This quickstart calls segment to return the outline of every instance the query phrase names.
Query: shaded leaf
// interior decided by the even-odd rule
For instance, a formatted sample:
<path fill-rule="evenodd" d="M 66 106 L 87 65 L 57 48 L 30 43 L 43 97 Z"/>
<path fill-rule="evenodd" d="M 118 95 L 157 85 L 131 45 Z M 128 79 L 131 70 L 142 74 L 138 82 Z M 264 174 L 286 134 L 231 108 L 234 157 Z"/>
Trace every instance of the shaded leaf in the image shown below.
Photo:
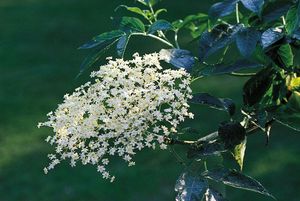
<path fill-rule="evenodd" d="M 215 75 L 219 75 L 226 74 L 239 71 L 242 70 L 251 69 L 261 67 L 264 65 L 255 62 L 243 59 L 244 60 L 239 60 L 232 64 L 219 64 L 206 67 L 200 72 L 201 75 L 206 76 Z"/>
<path fill-rule="evenodd" d="M 188 72 L 194 66 L 195 62 L 195 61 L 194 57 L 190 51 L 181 49 L 162 49 L 160 52 L 160 54 L 164 60 L 165 61 L 168 63 L 169 63 L 178 68 L 185 68 Z"/>
<path fill-rule="evenodd" d="M 195 26 L 199 26 L 208 20 L 208 15 L 203 13 L 199 13 L 194 15 L 190 15 L 186 16 L 183 20 L 178 20 L 172 23 L 173 25 L 176 29 L 180 29 L 186 27 L 184 28 L 189 28 L 193 23 Z"/>
<path fill-rule="evenodd" d="M 220 138 L 225 144 L 225 148 L 231 149 L 235 147 L 237 145 L 244 141 L 246 135 L 246 131 L 244 127 L 240 124 L 240 122 L 233 121 L 225 122 L 227 121 L 220 123 L 218 130 L 218 134 Z"/>
<path fill-rule="evenodd" d="M 240 52 L 244 57 L 248 57 L 251 56 L 254 51 L 256 47 L 257 42 L 260 40 L 260 32 L 259 32 L 252 28 L 244 28 L 237 33 L 236 39 L 236 43 L 238 48 Z"/>
<path fill-rule="evenodd" d="M 187 155 L 188 158 L 194 158 L 201 159 L 201 158 L 213 155 L 219 155 L 219 154 L 227 151 L 223 143 L 217 142 L 202 142 L 201 144 L 193 146 L 194 147 L 189 148 Z"/>
<path fill-rule="evenodd" d="M 108 49 L 120 39 L 117 39 L 111 42 L 108 42 L 105 47 L 101 47 L 100 49 L 97 49 L 91 53 L 91 54 L 86 57 L 82 63 L 80 68 L 80 72 L 77 77 L 81 75 L 86 69 L 90 67 L 97 62 L 104 52 Z"/>
<path fill-rule="evenodd" d="M 241 0 L 242 4 L 248 9 L 253 12 L 258 13 L 259 13 L 264 3 L 264 0 Z"/>
<path fill-rule="evenodd" d="M 271 22 L 275 20 L 277 20 L 282 16 L 284 16 L 289 9 L 292 4 L 293 4 L 293 0 L 277 0 L 275 1 L 269 2 L 267 3 L 265 8 L 263 8 L 262 14 L 262 18 L 264 22 Z"/>
<path fill-rule="evenodd" d="M 112 41 L 111 42 L 118 38 L 119 38 L 126 34 L 122 31 L 118 30 L 114 30 L 109 32 L 103 33 L 95 37 L 90 41 L 79 47 L 79 49 L 88 49 L 103 45 L 104 47 L 108 44 L 105 43 Z"/>
<path fill-rule="evenodd" d="M 164 12 L 168 12 L 167 11 L 166 9 L 160 9 L 156 10 L 154 15 L 156 19 L 158 16 L 158 15 Z"/>
<path fill-rule="evenodd" d="M 199 60 L 202 61 L 206 58 L 214 53 L 219 50 L 227 46 L 233 42 L 235 38 L 236 34 L 243 27 L 240 25 L 231 25 L 221 24 L 216 26 L 209 32 L 210 31 L 205 31 L 201 36 L 199 43 Z"/>
<path fill-rule="evenodd" d="M 279 56 L 280 57 L 282 62 L 279 63 L 283 63 L 284 66 L 285 64 L 285 67 L 289 67 L 293 65 L 294 55 L 292 51 L 291 46 L 288 44 L 283 44 L 285 45 L 281 45 L 277 52 Z"/>
<path fill-rule="evenodd" d="M 270 87 L 274 76 L 274 69 L 270 68 L 265 68 L 260 71 L 254 76 L 249 79 L 245 84 L 243 88 L 243 94 L 244 104 L 250 106 L 252 106 L 258 103 L 262 98 Z"/>
<path fill-rule="evenodd" d="M 270 28 L 266 30 L 266 31 L 262 33 L 261 40 L 262 45 L 264 49 L 268 48 L 269 47 L 273 44 L 275 43 L 284 37 L 284 34 L 282 29 L 280 28 Z"/>
<path fill-rule="evenodd" d="M 246 147 L 247 139 L 246 137 L 241 143 L 235 146 L 232 152 L 233 155 L 235 159 L 239 165 L 240 166 L 240 170 L 242 170 L 243 169 L 244 159 Z"/>
<path fill-rule="evenodd" d="M 264 195 L 269 196 L 275 199 L 259 182 L 254 179 L 235 170 L 230 170 L 223 168 L 218 169 L 209 171 L 205 171 L 202 175 L 206 178 L 211 179 L 215 181 L 224 183 L 224 184 L 232 187 L 251 191 L 259 193 Z"/>
<path fill-rule="evenodd" d="M 210 187 L 206 190 L 205 197 L 205 201 L 226 201 L 226 200 L 221 193 L 220 193 L 216 190 L 211 187 Z"/>
<path fill-rule="evenodd" d="M 176 201 L 201 201 L 203 197 L 207 187 L 207 183 L 198 176 L 191 175 L 191 174 L 186 172 L 182 174 L 178 179 L 175 186 L 175 191 L 179 193 L 178 194 L 176 197 Z"/>
<path fill-rule="evenodd" d="M 149 5 L 153 6 L 162 0 L 136 0 L 139 2 L 143 4 L 144 5 L 148 6 Z"/>
<path fill-rule="evenodd" d="M 137 18 L 133 17 L 122 17 L 120 23 L 120 29 L 126 32 L 145 32 L 145 26 L 141 20 Z"/>
<path fill-rule="evenodd" d="M 209 106 L 216 109 L 221 110 L 227 111 L 230 115 L 233 115 L 235 112 L 235 106 L 234 102 L 230 99 L 224 98 L 218 98 L 211 95 L 207 93 L 196 93 L 198 94 L 194 94 L 192 99 L 190 101 L 191 103 L 208 105 Z"/>
<path fill-rule="evenodd" d="M 148 33 L 152 34 L 156 32 L 157 31 L 161 31 L 172 30 L 173 28 L 172 24 L 165 20 L 158 20 L 155 22 L 149 27 L 148 32 Z"/>
<path fill-rule="evenodd" d="M 217 19 L 221 17 L 223 17 L 229 15 L 235 11 L 235 9 L 236 3 L 240 0 L 224 0 L 224 1 L 213 4 L 209 10 L 209 15 L 211 18 L 212 19 Z"/>
<path fill-rule="evenodd" d="M 289 99 L 287 104 L 280 107 L 274 114 L 275 119 L 280 123 L 291 128 L 295 130 L 300 131 L 300 93 L 295 91 L 291 96 Z"/>

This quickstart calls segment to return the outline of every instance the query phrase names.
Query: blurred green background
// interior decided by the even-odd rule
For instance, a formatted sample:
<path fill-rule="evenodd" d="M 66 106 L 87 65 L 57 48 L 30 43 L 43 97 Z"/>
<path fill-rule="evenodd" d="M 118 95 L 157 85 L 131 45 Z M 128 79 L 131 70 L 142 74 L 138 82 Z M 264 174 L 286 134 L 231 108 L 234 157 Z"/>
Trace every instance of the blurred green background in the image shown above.
<path fill-rule="evenodd" d="M 116 160 L 111 167 L 112 172 L 118 177 L 114 183 L 105 182 L 92 166 L 70 168 L 66 162 L 61 164 L 46 176 L 41 169 L 48 164 L 47 154 L 54 151 L 44 140 L 51 133 L 50 129 L 36 129 L 37 122 L 46 120 L 46 113 L 56 108 L 57 104 L 61 102 L 64 94 L 70 92 L 77 86 L 85 82 L 88 76 L 88 72 L 78 79 L 74 79 L 79 71 L 80 62 L 86 57 L 86 52 L 75 49 L 96 34 L 113 29 L 110 17 L 115 15 L 114 8 L 120 4 L 135 5 L 134 1 L 105 0 L 0 0 L 0 7 L 0 123 L 0 201 L 172 201 L 176 195 L 173 191 L 174 184 L 183 169 L 170 152 L 146 150 L 136 156 L 136 166 L 129 168 L 120 160 Z M 269 146 L 265 146 L 265 139 L 263 135 L 251 136 L 248 141 L 248 148 L 245 161 L 245 172 L 251 175 L 260 181 L 281 201 L 300 201 L 300 150 L 299 145 L 300 135 L 279 125 L 275 125 Z M 236 102 L 241 103 L 241 84 L 246 80 L 224 76 L 198 82 L 199 91 L 212 92 L 217 96 L 233 98 Z M 205 12 L 213 1 L 187 0 L 166 0 L 160 5 L 167 7 L 170 20 L 201 11 Z M 202 107 L 196 110 L 196 118 L 191 123 L 203 133 L 213 131 L 226 115 L 222 113 Z M 228 200 L 243 201 L 266 201 L 271 199 L 254 193 L 227 188 Z M 138 50 L 143 46 L 143 51 L 157 51 L 161 48 L 160 44 L 153 41 L 135 39 L 130 46 L 131 51 Z"/>

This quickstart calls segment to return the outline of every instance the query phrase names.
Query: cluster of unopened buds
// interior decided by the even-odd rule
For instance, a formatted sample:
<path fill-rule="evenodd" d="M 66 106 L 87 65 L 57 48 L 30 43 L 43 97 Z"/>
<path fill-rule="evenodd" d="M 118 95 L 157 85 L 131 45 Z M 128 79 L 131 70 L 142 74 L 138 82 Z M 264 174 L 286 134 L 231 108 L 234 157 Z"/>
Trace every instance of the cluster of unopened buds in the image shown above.
<path fill-rule="evenodd" d="M 48 155 L 50 162 L 49 166 L 44 168 L 45 174 L 61 161 L 66 159 L 70 159 L 70 165 L 74 167 L 79 160 L 84 164 L 94 164 L 105 179 L 114 180 L 114 176 L 111 175 L 107 169 L 109 162 L 109 158 L 113 156 L 118 156 L 122 158 L 127 162 L 129 166 L 134 165 L 133 156 L 140 150 L 147 147 L 155 149 L 158 145 L 162 150 L 168 148 L 163 138 L 177 134 L 178 124 L 188 118 L 193 118 L 193 114 L 189 112 L 189 106 L 187 102 L 193 96 L 190 87 L 191 78 L 185 70 L 181 69 L 174 70 L 170 69 L 163 69 L 161 65 L 161 56 L 156 53 L 140 56 L 136 53 L 131 60 L 116 59 L 108 58 L 108 63 L 100 68 L 98 71 L 92 72 L 91 76 L 94 80 L 93 83 L 87 83 L 78 88 L 70 95 L 68 94 L 64 96 L 64 101 L 55 111 L 48 114 L 48 121 L 38 125 L 52 127 L 55 135 L 47 137 L 46 141 L 55 147 L 55 153 Z"/>

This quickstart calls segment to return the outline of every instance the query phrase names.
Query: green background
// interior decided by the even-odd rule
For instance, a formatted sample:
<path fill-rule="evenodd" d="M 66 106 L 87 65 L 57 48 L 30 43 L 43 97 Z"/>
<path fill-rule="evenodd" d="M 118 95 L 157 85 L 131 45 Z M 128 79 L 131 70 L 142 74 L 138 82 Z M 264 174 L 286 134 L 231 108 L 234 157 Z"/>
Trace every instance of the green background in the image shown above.
<path fill-rule="evenodd" d="M 50 129 L 36 129 L 37 122 L 46 120 L 46 113 L 56 108 L 65 93 L 71 92 L 74 88 L 87 80 L 88 72 L 78 79 L 75 79 L 81 62 L 88 53 L 84 51 L 78 51 L 76 48 L 96 34 L 113 29 L 110 17 L 116 15 L 113 10 L 119 4 L 135 5 L 134 1 L 106 0 L 0 0 L 0 7 L 0 123 L 0 201 L 168 201 L 174 200 L 175 192 L 173 192 L 174 184 L 184 167 L 180 165 L 169 151 L 157 151 L 145 150 L 136 157 L 136 166 L 129 168 L 119 159 L 114 161 L 111 170 L 116 175 L 117 179 L 114 183 L 105 182 L 92 166 L 70 168 L 66 161 L 45 176 L 42 170 L 48 163 L 47 154 L 53 152 L 53 148 L 44 141 L 45 137 L 51 133 Z M 270 144 L 265 147 L 265 137 L 261 134 L 251 136 L 248 140 L 248 148 L 245 160 L 245 172 L 257 179 L 281 201 L 298 201 L 300 197 L 300 150 L 299 146 L 300 134 L 276 124 L 273 129 Z M 217 96 L 233 98 L 239 105 L 242 101 L 241 92 L 241 84 L 246 80 L 224 76 L 200 80 L 197 84 L 197 90 L 205 92 L 212 92 Z M 167 7 L 169 21 L 186 15 L 201 11 L 205 12 L 213 1 L 195 0 L 166 0 L 160 5 Z M 213 131 L 226 115 L 220 112 L 202 107 L 196 110 L 196 118 L 191 123 L 204 134 Z M 244 201 L 266 201 L 271 199 L 255 193 L 227 188 L 227 200 Z M 162 46 L 154 41 L 137 38 L 130 44 L 129 54 L 135 51 L 158 51 Z"/>

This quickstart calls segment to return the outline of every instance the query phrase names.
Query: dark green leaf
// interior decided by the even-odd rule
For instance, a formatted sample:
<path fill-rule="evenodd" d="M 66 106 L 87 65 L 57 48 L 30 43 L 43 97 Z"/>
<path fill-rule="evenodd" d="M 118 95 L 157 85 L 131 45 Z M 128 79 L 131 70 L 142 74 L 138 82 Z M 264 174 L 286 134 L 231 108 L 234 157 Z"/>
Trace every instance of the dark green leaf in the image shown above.
<path fill-rule="evenodd" d="M 264 49 L 268 48 L 269 47 L 273 44 L 275 43 L 284 37 L 284 34 L 282 29 L 280 28 L 270 28 L 266 30 L 266 31 L 262 33 L 261 40 L 262 45 Z"/>
<path fill-rule="evenodd" d="M 230 121 L 228 122 L 222 122 L 219 126 L 218 130 L 218 134 L 220 138 L 225 144 L 225 148 L 231 149 L 235 147 L 237 145 L 244 141 L 246 135 L 246 131 L 244 127 L 239 123 L 241 122 Z"/>
<path fill-rule="evenodd" d="M 81 68 L 80 72 L 77 77 L 81 75 L 86 69 L 90 67 L 97 62 L 104 52 L 108 49 L 115 43 L 119 40 L 119 38 L 111 42 L 107 43 L 105 47 L 101 47 L 99 50 L 99 48 L 94 51 L 89 55 L 85 58 L 81 65 L 80 70 Z"/>
<path fill-rule="evenodd" d="M 157 18 L 159 14 L 164 13 L 162 12 L 167 12 L 167 10 L 165 9 L 159 9 L 155 11 L 154 17 Z"/>
<path fill-rule="evenodd" d="M 241 0 L 242 4 L 248 9 L 253 12 L 258 13 L 259 13 L 264 3 L 264 0 Z"/>
<path fill-rule="evenodd" d="M 153 6 L 162 0 L 136 0 L 139 2 L 143 4 L 144 5 L 148 6 L 149 5 Z"/>
<path fill-rule="evenodd" d="M 223 168 L 219 169 L 218 169 L 210 171 L 205 171 L 202 175 L 207 178 L 215 181 L 224 183 L 224 184 L 232 187 L 251 191 L 259 193 L 264 195 L 269 196 L 275 199 L 259 182 L 252 178 L 239 172 L 234 170 L 230 170 Z"/>
<path fill-rule="evenodd" d="M 287 32 L 289 35 L 293 34 L 293 32 L 299 28 L 299 10 L 297 6 L 292 6 L 289 10 L 286 16 L 286 28 Z"/>
<path fill-rule="evenodd" d="M 260 71 L 254 76 L 249 79 L 246 83 L 243 88 L 244 94 L 243 93 L 244 103 L 245 105 L 252 106 L 258 103 L 262 98 L 270 87 L 274 76 L 274 69 L 270 68 L 265 68 Z"/>
<path fill-rule="evenodd" d="M 241 170 L 243 169 L 244 159 L 246 147 L 247 139 L 245 136 L 245 139 L 239 144 L 235 146 L 232 152 L 233 155 L 235 159 L 239 165 Z"/>
<path fill-rule="evenodd" d="M 258 63 L 247 60 L 239 60 L 232 64 L 219 64 L 206 67 L 200 72 L 201 75 L 206 76 L 215 75 L 219 75 L 226 74 L 238 71 L 247 69 L 251 69 L 255 68 L 262 67 L 262 64 L 258 64 Z"/>
<path fill-rule="evenodd" d="M 186 27 L 184 28 L 189 28 L 192 24 L 196 26 L 196 27 L 199 26 L 204 23 L 207 22 L 208 18 L 207 14 L 199 13 L 195 15 L 190 15 L 185 17 L 184 20 L 179 20 L 172 23 L 173 25 L 176 29 L 180 29 Z"/>
<path fill-rule="evenodd" d="M 128 42 L 130 38 L 130 34 L 126 35 L 125 35 L 120 38 L 117 44 L 117 53 L 120 57 L 124 57 L 124 53 L 125 53 Z"/>
<path fill-rule="evenodd" d="M 149 27 L 148 32 L 148 33 L 152 34 L 156 32 L 157 31 L 161 31 L 172 30 L 173 28 L 172 24 L 165 20 L 159 20 L 155 22 Z"/>
<path fill-rule="evenodd" d="M 219 18 L 222 17 L 229 15 L 235 11 L 235 9 L 236 3 L 240 0 L 224 0 L 224 1 L 213 4 L 209 10 L 209 16 L 214 20 Z"/>
<path fill-rule="evenodd" d="M 163 49 L 160 51 L 160 55 L 162 55 L 162 58 L 168 63 L 169 63 L 178 68 L 185 68 L 188 72 L 194 66 L 195 62 L 195 61 L 194 57 L 190 51 L 181 49 Z"/>
<path fill-rule="evenodd" d="M 206 192 L 205 195 L 205 201 L 226 201 L 226 200 L 221 193 L 220 193 L 216 190 L 211 187 L 209 187 Z"/>
<path fill-rule="evenodd" d="M 176 197 L 176 201 L 201 201 L 204 195 L 207 188 L 207 183 L 198 176 L 191 175 L 191 174 L 186 172 L 181 175 L 177 181 L 175 187 L 175 191 L 179 193 L 178 194 Z"/>
<path fill-rule="evenodd" d="M 187 155 L 188 158 L 194 158 L 201 159 L 201 158 L 213 155 L 218 155 L 223 152 L 226 152 L 227 150 L 224 145 L 224 143 L 216 142 L 202 142 L 201 144 L 193 146 L 194 147 L 189 148 Z"/>
<path fill-rule="evenodd" d="M 292 96 L 289 99 L 287 104 L 280 107 L 274 114 L 275 118 L 278 122 L 295 130 L 300 131 L 300 93 L 298 92 L 293 92 Z"/>
<path fill-rule="evenodd" d="M 260 32 L 259 32 L 252 28 L 244 28 L 237 33 L 236 39 L 236 43 L 238 48 L 240 52 L 244 57 L 248 57 L 251 56 L 254 51 L 256 47 L 257 42 L 260 40 Z"/>
<path fill-rule="evenodd" d="M 88 49 L 103 45 L 105 47 L 107 42 L 112 41 L 115 39 L 116 39 L 121 37 L 126 34 L 122 31 L 118 30 L 114 30 L 109 32 L 103 33 L 93 38 L 92 40 L 78 48 L 81 49 Z"/>
<path fill-rule="evenodd" d="M 198 94 L 194 94 L 193 97 L 190 102 L 197 104 L 202 104 L 207 105 L 211 107 L 216 109 L 221 110 L 227 111 L 230 115 L 233 115 L 235 112 L 235 106 L 234 102 L 230 99 L 224 98 L 219 98 L 209 95 L 211 94 L 205 93 L 196 93 Z"/>
<path fill-rule="evenodd" d="M 280 47 L 277 52 L 279 56 L 280 57 L 282 62 L 285 66 L 285 67 L 289 67 L 293 65 L 294 56 L 290 45 L 289 44 L 285 44 L 281 46 Z"/>
<path fill-rule="evenodd" d="M 201 36 L 199 44 L 199 60 L 202 61 L 206 58 L 214 53 L 219 50 L 227 46 L 233 42 L 235 38 L 236 34 L 243 27 L 240 25 L 233 25 L 221 24 L 216 26 L 209 32 L 210 31 L 205 31 Z"/>
<path fill-rule="evenodd" d="M 275 1 L 269 2 L 267 3 L 265 8 L 263 8 L 262 14 L 262 18 L 265 23 L 272 22 L 272 21 L 277 20 L 282 16 L 284 16 L 289 9 L 292 4 L 293 4 L 293 0 L 277 0 Z"/>
<path fill-rule="evenodd" d="M 137 18 L 133 17 L 122 17 L 120 23 L 120 29 L 126 32 L 145 32 L 145 26 L 141 20 Z"/>

